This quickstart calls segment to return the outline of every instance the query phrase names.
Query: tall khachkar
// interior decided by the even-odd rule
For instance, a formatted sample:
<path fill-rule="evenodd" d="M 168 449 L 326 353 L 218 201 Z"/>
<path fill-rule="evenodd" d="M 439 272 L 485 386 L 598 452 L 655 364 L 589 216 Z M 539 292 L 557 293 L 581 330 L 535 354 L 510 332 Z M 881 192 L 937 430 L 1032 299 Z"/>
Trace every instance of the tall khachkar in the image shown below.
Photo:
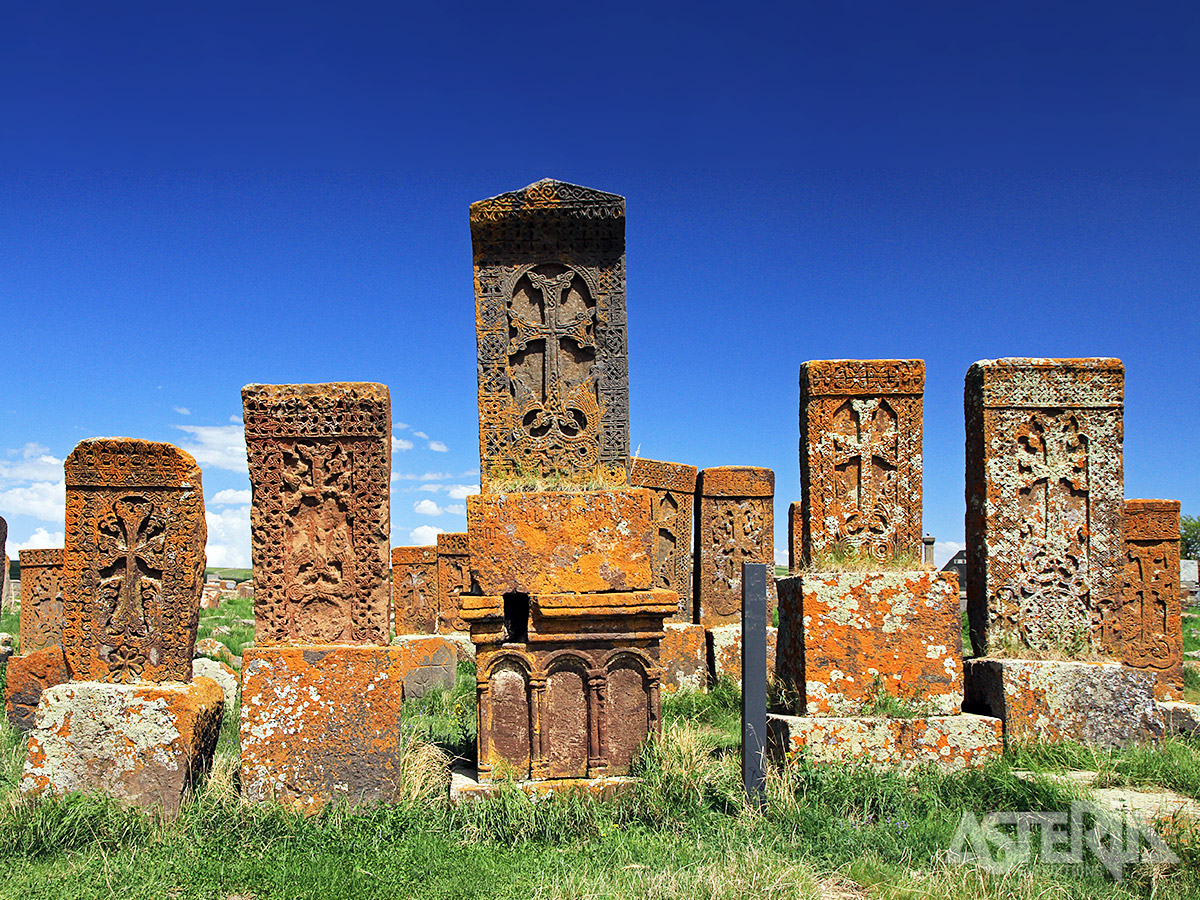
<path fill-rule="evenodd" d="M 493 482 L 547 476 L 570 483 L 625 486 L 629 438 L 628 391 L 625 307 L 625 199 L 616 195 L 548 179 L 471 205 L 470 215 L 476 299 L 481 475 L 484 494 Z"/>
<path fill-rule="evenodd" d="M 1152 672 L 1157 676 L 1156 693 L 1163 700 L 1181 700 L 1183 689 L 1183 653 L 1180 584 L 1180 502 L 1172 500 L 1132 499 L 1125 501 L 1124 515 L 1125 568 L 1122 633 L 1121 637 L 1123 662 L 1127 666 Z"/>
<path fill-rule="evenodd" d="M 389 639 L 389 495 L 391 452 L 391 414 L 388 388 L 374 383 L 336 383 L 305 385 L 247 385 L 243 390 L 244 424 L 253 497 L 252 536 L 255 589 L 256 647 L 274 644 L 387 644 Z"/>
<path fill-rule="evenodd" d="M 771 469 L 745 466 L 728 466 L 699 470 L 695 519 L 694 601 L 696 605 L 696 621 L 708 628 L 726 625 L 740 625 L 742 609 L 741 584 L 742 563 L 752 562 L 774 566 L 773 521 L 774 475 Z M 774 579 L 768 581 L 768 601 L 772 608 L 776 605 Z"/>
<path fill-rule="evenodd" d="M 25 549 L 20 551 L 22 591 L 20 625 L 20 647 L 23 655 L 61 644 L 63 607 L 61 580 L 63 561 L 63 549 Z"/>
<path fill-rule="evenodd" d="M 825 554 L 866 553 L 879 560 L 907 554 L 916 559 L 922 537 L 922 402 L 925 368 L 923 360 L 825 360 L 804 362 L 800 371 L 801 556 L 808 561 Z"/>
<path fill-rule="evenodd" d="M 651 514 L 655 531 L 653 565 L 655 587 L 676 591 L 680 596 L 679 612 L 668 620 L 675 623 L 691 623 L 693 619 L 692 584 L 692 567 L 693 515 L 697 468 L 689 465 L 638 458 L 631 465 L 630 484 L 651 490 Z"/>
<path fill-rule="evenodd" d="M 1040 359 L 1008 358 L 972 364 L 965 381 L 967 594 L 972 644 L 980 656 L 1007 647 L 1010 655 L 1021 656 L 1020 649 L 1074 653 L 1085 649 L 1119 659 L 1123 565 L 1123 365 L 1116 359 Z"/>

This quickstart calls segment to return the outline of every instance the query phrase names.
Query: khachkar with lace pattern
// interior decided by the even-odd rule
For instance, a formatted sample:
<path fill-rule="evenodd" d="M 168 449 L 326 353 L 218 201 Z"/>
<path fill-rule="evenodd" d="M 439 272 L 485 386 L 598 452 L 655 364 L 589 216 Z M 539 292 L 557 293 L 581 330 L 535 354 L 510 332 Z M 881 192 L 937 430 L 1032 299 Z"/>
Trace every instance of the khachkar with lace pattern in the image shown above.
<path fill-rule="evenodd" d="M 20 554 L 22 589 L 20 624 L 20 641 L 21 655 L 9 658 L 4 693 L 6 717 L 13 727 L 23 732 L 29 731 L 34 725 L 36 708 L 45 689 L 69 680 L 61 644 L 63 612 L 61 582 L 63 549 L 21 549 Z"/>
<path fill-rule="evenodd" d="M 169 444 L 122 438 L 100 438 L 81 442 L 65 461 L 66 533 L 60 584 L 63 600 L 62 643 L 69 681 L 44 690 L 38 706 L 22 781 L 23 793 L 60 795 L 75 791 L 107 793 L 123 804 L 160 809 L 169 815 L 177 811 L 183 791 L 211 761 L 222 717 L 223 695 L 219 685 L 207 678 L 192 679 L 191 665 L 197 630 L 206 533 L 200 471 L 191 455 Z"/>
<path fill-rule="evenodd" d="M 1161 700 L 1178 701 L 1183 699 L 1183 656 L 1180 579 L 1180 502 L 1176 500 L 1131 499 L 1124 502 L 1125 569 L 1121 642 L 1124 665 L 1152 672 L 1157 676 L 1156 695 Z"/>
<path fill-rule="evenodd" d="M 678 612 L 678 593 L 653 586 L 654 533 L 650 490 L 629 487 L 623 197 L 546 179 L 528 187 L 473 204 L 470 213 L 475 271 L 482 493 L 467 498 L 470 589 L 458 598 L 477 651 L 479 777 L 484 782 L 504 775 L 524 779 L 593 779 L 626 774 L 642 742 L 659 727 L 661 673 L 658 654 L 664 619 Z"/>

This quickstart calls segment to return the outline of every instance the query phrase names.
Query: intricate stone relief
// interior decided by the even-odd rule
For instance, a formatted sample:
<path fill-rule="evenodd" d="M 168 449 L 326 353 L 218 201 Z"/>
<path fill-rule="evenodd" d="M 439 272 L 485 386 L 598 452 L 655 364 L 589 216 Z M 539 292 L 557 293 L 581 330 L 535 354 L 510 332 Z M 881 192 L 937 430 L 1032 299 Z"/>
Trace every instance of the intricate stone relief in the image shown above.
<path fill-rule="evenodd" d="M 680 598 L 680 610 L 668 621 L 691 623 L 693 618 L 692 579 L 692 549 L 694 496 L 697 473 L 696 467 L 639 458 L 633 461 L 630 478 L 631 485 L 651 489 L 651 515 L 655 531 L 652 567 L 654 587 L 676 591 Z"/>
<path fill-rule="evenodd" d="M 438 583 L 438 559 L 437 548 L 432 546 L 417 546 L 413 547 L 396 547 L 391 550 L 394 618 L 396 634 L 434 634 L 437 626 L 439 588 Z"/>
<path fill-rule="evenodd" d="M 741 567 L 743 562 L 759 562 L 774 567 L 773 538 L 773 474 L 769 470 L 750 467 L 725 467 L 701 470 L 698 484 L 699 510 L 697 515 L 695 580 L 700 623 L 708 627 L 741 623 Z M 767 583 L 773 599 L 774 578 L 769 578 Z"/>
<path fill-rule="evenodd" d="M 63 549 L 27 549 L 20 551 L 21 583 L 20 645 L 23 656 L 51 646 L 61 644 L 63 609 L 61 582 Z"/>
<path fill-rule="evenodd" d="M 439 601 L 439 609 L 437 627 L 439 633 L 464 633 L 470 630 L 461 613 L 461 595 L 471 590 L 470 553 L 467 533 L 442 533 L 437 536 L 437 570 Z"/>
<path fill-rule="evenodd" d="M 1128 667 L 1152 671 L 1158 676 L 1158 694 L 1161 699 L 1182 699 L 1183 682 L 1181 605 L 1179 579 L 1179 537 L 1180 505 L 1178 501 L 1156 500 L 1130 500 L 1125 503 L 1125 546 L 1126 552 L 1122 633 L 1123 662 Z"/>

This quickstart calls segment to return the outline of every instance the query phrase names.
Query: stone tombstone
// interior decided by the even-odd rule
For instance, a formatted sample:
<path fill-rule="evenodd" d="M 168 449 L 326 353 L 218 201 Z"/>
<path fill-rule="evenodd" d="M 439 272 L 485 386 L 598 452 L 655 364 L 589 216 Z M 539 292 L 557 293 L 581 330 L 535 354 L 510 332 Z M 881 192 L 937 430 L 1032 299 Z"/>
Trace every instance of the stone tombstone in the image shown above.
<path fill-rule="evenodd" d="M 325 384 L 249 385 L 242 389 L 246 443 L 252 492 L 251 528 L 255 586 L 256 645 L 305 644 L 387 644 L 389 639 L 389 491 L 391 456 L 390 395 L 385 385 L 369 383 L 329 383 Z"/>
<path fill-rule="evenodd" d="M 438 609 L 438 557 L 437 548 L 432 546 L 393 547 L 391 552 L 392 570 L 392 590 L 395 630 L 399 635 L 436 633 Z"/>
<path fill-rule="evenodd" d="M 65 461 L 66 504 L 65 537 L 60 585 L 63 599 L 62 643 L 72 680 L 119 682 L 190 682 L 205 556 L 206 529 L 200 469 L 189 454 L 169 444 L 124 438 L 96 438 L 79 443 Z"/>
<path fill-rule="evenodd" d="M 808 560 L 830 554 L 865 553 L 880 560 L 919 553 L 922 534 L 922 418 L 925 367 L 923 360 L 825 360 L 804 362 L 800 370 L 800 402 L 801 544 L 803 557 Z"/>
<path fill-rule="evenodd" d="M 698 622 L 707 628 L 741 623 L 741 568 L 743 562 L 759 562 L 774 568 L 773 531 L 774 473 L 766 468 L 729 466 L 700 470 L 697 483 L 698 510 L 696 514 L 694 588 Z M 768 589 L 770 606 L 775 607 L 774 579 L 769 579 Z"/>
<path fill-rule="evenodd" d="M 23 655 L 62 643 L 63 599 L 61 585 L 63 549 L 22 549 L 19 556 L 22 578 L 22 591 L 20 623 L 20 641 L 21 651 Z"/>
<path fill-rule="evenodd" d="M 691 623 L 693 618 L 692 585 L 692 562 L 693 510 L 697 467 L 639 458 L 633 461 L 630 477 L 631 485 L 651 490 L 651 514 L 654 531 L 653 570 L 653 587 L 677 591 L 680 598 L 680 610 L 667 621 L 678 623 Z"/>
<path fill-rule="evenodd" d="M 470 591 L 471 582 L 469 536 L 465 533 L 441 533 L 437 535 L 437 572 L 438 610 L 437 633 L 467 633 L 470 627 L 461 616 L 461 594 Z"/>
<path fill-rule="evenodd" d="M 1070 654 L 1085 648 L 1109 657 L 1120 657 L 1123 565 L 1123 365 L 1118 359 L 1005 359 L 979 361 L 970 367 L 965 380 L 967 596 L 972 642 L 977 655 L 1001 652 L 1019 657 L 1023 649 Z"/>
<path fill-rule="evenodd" d="M 1180 527 L 1180 502 L 1171 500 L 1132 499 L 1124 502 L 1125 571 L 1121 641 L 1123 663 L 1129 667 L 1156 673 L 1161 699 L 1182 700 L 1183 674 L 1181 602 L 1179 585 Z"/>
<path fill-rule="evenodd" d="M 484 494 L 508 483 L 547 478 L 596 486 L 625 486 L 629 436 L 625 295 L 625 200 L 618 195 L 549 179 L 470 205 L 476 303 L 481 473 Z"/>

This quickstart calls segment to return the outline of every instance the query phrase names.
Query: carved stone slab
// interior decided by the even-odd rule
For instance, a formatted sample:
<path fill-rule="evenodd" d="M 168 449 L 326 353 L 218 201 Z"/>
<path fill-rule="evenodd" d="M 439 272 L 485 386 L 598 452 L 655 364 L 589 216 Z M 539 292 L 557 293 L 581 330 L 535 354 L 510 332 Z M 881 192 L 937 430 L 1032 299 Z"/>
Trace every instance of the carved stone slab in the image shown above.
<path fill-rule="evenodd" d="M 26 549 L 20 551 L 21 583 L 20 647 L 23 656 L 47 647 L 61 644 L 63 609 L 61 582 L 64 550 L 60 549 Z"/>
<path fill-rule="evenodd" d="M 800 445 L 802 553 L 806 560 L 827 553 L 868 553 L 879 560 L 893 557 L 900 553 L 915 554 L 921 547 L 922 473 L 922 404 L 925 368 L 923 360 L 826 360 L 805 362 L 800 369 Z"/>
<path fill-rule="evenodd" d="M 478 350 L 478 385 L 482 490 L 488 494 L 497 480 L 545 477 L 610 486 L 626 485 L 629 428 L 625 301 L 624 197 L 549 179 L 471 205 L 470 215 L 473 248 Z"/>
<path fill-rule="evenodd" d="M 248 385 L 242 391 L 249 470 L 253 494 L 251 521 L 255 590 L 256 646 L 292 643 L 387 644 L 389 637 L 389 490 L 391 450 L 390 398 L 387 387 L 369 382 L 303 385 Z"/>
<path fill-rule="evenodd" d="M 431 634 L 436 632 L 438 607 L 438 559 L 437 548 L 432 546 L 393 547 L 391 552 L 392 570 L 392 590 L 395 628 L 398 635 Z"/>
<path fill-rule="evenodd" d="M 697 488 L 698 503 L 695 538 L 695 592 L 699 623 L 709 627 L 741 623 L 741 568 L 743 562 L 765 563 L 774 571 L 773 530 L 774 475 L 770 469 L 755 467 L 718 467 L 700 470 Z M 768 580 L 769 604 L 775 605 L 774 578 Z"/>
<path fill-rule="evenodd" d="M 680 609 L 668 621 L 691 624 L 693 615 L 692 566 L 693 509 L 697 470 L 694 466 L 637 458 L 633 463 L 630 476 L 631 485 L 651 490 L 651 518 L 655 533 L 652 565 L 654 587 L 676 591 L 680 597 Z"/>
<path fill-rule="evenodd" d="M 466 633 L 470 628 L 461 615 L 461 595 L 471 588 L 469 536 L 465 533 L 442 533 L 437 536 L 437 571 L 439 596 L 438 633 Z"/>
<path fill-rule="evenodd" d="M 1164 700 L 1181 700 L 1183 689 L 1181 598 L 1179 583 L 1180 561 L 1180 502 L 1172 500 L 1131 499 L 1125 501 L 1124 511 L 1125 567 L 1122 634 L 1123 661 L 1126 666 L 1153 672 L 1157 675 L 1157 696 Z"/>
<path fill-rule="evenodd" d="M 965 385 L 967 593 L 972 642 L 978 655 L 1000 652 L 1019 656 L 1021 647 L 1067 654 L 1084 647 L 1112 657 L 1120 657 L 1124 547 L 1122 537 L 1123 499 L 1123 364 L 1117 359 L 1008 359 L 978 361 L 967 373 Z"/>
<path fill-rule="evenodd" d="M 66 503 L 66 534 L 60 585 L 63 598 L 62 643 L 69 670 L 74 681 L 139 682 L 190 681 L 205 557 L 206 530 L 200 469 L 189 454 L 169 444 L 122 438 L 98 438 L 80 442 L 65 461 Z"/>

